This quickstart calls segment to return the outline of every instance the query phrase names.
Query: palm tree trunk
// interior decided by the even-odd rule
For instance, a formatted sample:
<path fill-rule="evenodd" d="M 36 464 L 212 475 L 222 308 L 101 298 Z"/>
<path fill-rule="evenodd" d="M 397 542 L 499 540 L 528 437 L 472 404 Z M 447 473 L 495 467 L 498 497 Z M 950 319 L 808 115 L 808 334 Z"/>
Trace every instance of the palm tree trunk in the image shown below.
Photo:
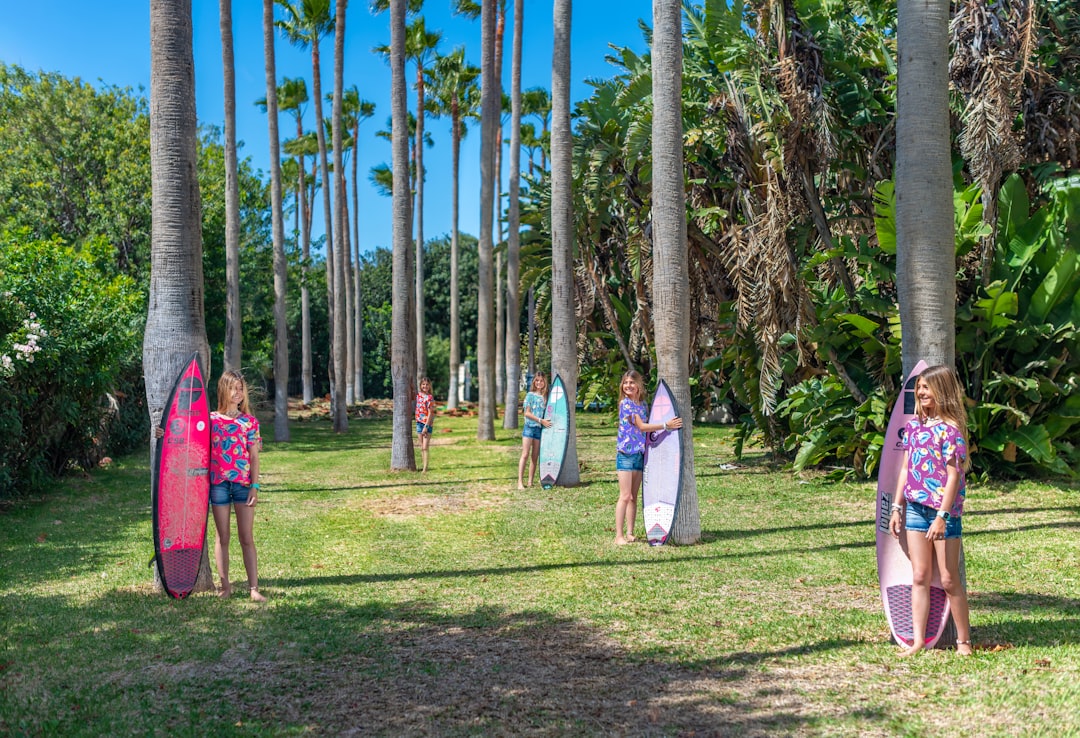
<path fill-rule="evenodd" d="M 576 398 L 578 373 L 574 278 L 572 256 L 575 236 L 572 206 L 572 135 L 570 123 L 571 0 L 555 0 L 553 17 L 554 35 L 552 88 L 552 130 L 551 134 L 552 186 L 551 205 L 552 253 L 551 299 L 552 309 L 552 374 L 561 376 L 570 399 L 569 440 L 563 465 L 557 483 L 563 486 L 576 486 L 580 481 L 576 445 Z"/>
<path fill-rule="evenodd" d="M 481 440 L 494 440 L 495 391 L 494 380 L 494 342 L 493 245 L 494 161 L 496 126 L 500 103 L 494 65 L 495 27 L 495 3 L 483 3 L 481 14 L 482 40 L 482 72 L 481 163 L 480 232 L 478 250 L 478 306 L 477 351 L 479 383 L 479 404 L 477 438 Z"/>
<path fill-rule="evenodd" d="M 325 235 L 327 298 L 329 344 L 328 375 L 330 384 L 332 405 L 331 411 L 332 417 L 337 418 L 337 405 L 344 401 L 344 397 L 336 397 L 336 375 L 333 356 L 335 343 L 335 301 L 333 223 L 333 214 L 331 200 L 332 179 L 330 178 L 322 103 L 319 41 L 317 37 L 312 40 L 313 90 L 313 101 L 315 109 L 315 127 L 319 153 L 318 161 L 321 178 Z"/>
<path fill-rule="evenodd" d="M 496 3 L 495 62 L 495 78 L 498 89 L 499 108 L 496 117 L 496 132 L 494 145 L 495 199 L 494 219 L 498 236 L 495 245 L 501 247 L 503 240 L 503 226 L 501 211 L 503 142 L 502 119 L 502 67 L 504 52 L 505 14 L 505 1 Z M 495 319 L 496 332 L 495 347 L 495 388 L 496 404 L 502 403 L 505 397 L 506 385 L 505 343 L 507 334 L 504 296 L 503 265 L 503 256 L 501 251 L 496 254 L 494 284 L 496 300 Z"/>
<path fill-rule="evenodd" d="M 691 544 L 700 541 L 701 529 L 694 468 L 692 412 L 689 378 L 690 327 L 688 258 L 683 151 L 682 87 L 682 7 L 679 0 L 654 0 L 652 64 L 653 96 L 652 148 L 653 287 L 655 335 L 659 374 L 669 385 L 682 415 L 684 424 L 680 433 L 682 452 L 681 483 L 676 514 L 671 533 L 672 543 Z"/>
<path fill-rule="evenodd" d="M 152 203 L 151 262 L 148 310 L 143 347 L 144 382 L 151 428 L 159 423 L 174 380 L 196 350 L 200 355 L 209 378 L 211 364 L 204 316 L 200 194 L 197 173 L 196 123 L 191 0 L 150 0 L 151 55 L 150 110 L 150 140 Z M 213 585 L 205 545 L 195 592 L 212 591 Z M 157 438 L 150 433 L 151 459 L 155 454 Z M 162 590 L 156 567 L 153 568 L 155 588 Z"/>
<path fill-rule="evenodd" d="M 392 183 L 393 239 L 391 370 L 394 397 L 391 460 L 391 470 L 416 470 L 411 426 L 415 400 L 415 350 L 410 329 L 412 322 L 409 306 L 413 282 L 409 253 L 411 245 L 411 225 L 409 175 L 409 144 L 405 72 L 405 0 L 390 0 L 392 123 Z"/>
<path fill-rule="evenodd" d="M 225 194 L 226 314 L 224 353 L 224 370 L 240 370 L 242 366 L 241 340 L 242 336 L 239 279 L 239 240 L 240 236 L 238 172 L 236 138 L 235 71 L 234 63 L 231 0 L 219 0 L 220 31 L 222 44 L 224 120 Z"/>
<path fill-rule="evenodd" d="M 415 150 L 416 172 L 416 209 L 415 282 L 416 330 L 417 387 L 421 378 L 427 376 L 426 362 L 424 292 L 424 238 L 423 223 L 425 174 L 423 164 L 424 100 L 425 96 L 422 63 L 417 59 L 417 74 L 416 81 L 417 101 Z"/>
<path fill-rule="evenodd" d="M 334 49 L 334 84 L 332 118 L 333 162 L 335 201 L 333 237 L 334 264 L 333 323 L 334 328 L 333 354 L 335 397 L 333 412 L 333 425 L 335 432 L 341 433 L 347 431 L 347 366 L 346 361 L 347 339 L 347 318 L 345 264 L 346 256 L 341 224 L 345 223 L 341 208 L 345 200 L 342 146 L 341 109 L 343 82 L 345 15 L 346 0 L 337 0 L 335 5 L 336 11 Z M 331 185 L 328 179 L 326 189 Z"/>
<path fill-rule="evenodd" d="M 351 195 L 352 202 L 354 275 L 354 305 L 355 309 L 354 320 L 354 375 L 355 397 L 358 402 L 362 402 L 365 398 L 363 386 L 363 316 L 361 282 L 361 263 L 359 247 L 358 186 L 359 132 L 359 115 L 353 129 L 353 140 L 352 173 L 353 186 Z"/>
<path fill-rule="evenodd" d="M 460 337 L 459 234 L 458 228 L 459 218 L 459 182 L 460 160 L 461 124 L 458 100 L 455 95 L 451 105 L 452 135 L 451 246 L 450 259 L 450 340 L 448 408 L 453 409 L 458 408 L 458 368 L 461 363 Z"/>
<path fill-rule="evenodd" d="M 354 318 L 355 314 L 354 275 L 352 265 L 352 240 L 350 230 L 348 226 L 349 212 L 348 194 L 349 190 L 343 169 L 340 179 L 342 198 L 340 203 L 341 215 L 339 226 L 342 234 L 344 266 L 345 304 L 344 328 L 346 337 L 345 365 L 346 369 L 346 390 L 347 406 L 355 403 L 355 323 Z"/>
<path fill-rule="evenodd" d="M 948 27 L 951 9 L 948 0 L 898 0 L 898 62 L 896 152 L 897 288 L 903 334 L 902 351 L 904 377 L 921 358 L 929 364 L 955 364 L 955 258 L 948 81 Z"/>
<path fill-rule="evenodd" d="M 288 422 L 288 380 L 289 376 L 287 311 L 286 307 L 287 271 L 282 204 L 282 179 L 281 175 L 275 50 L 274 45 L 273 0 L 263 0 L 263 25 L 265 68 L 267 89 L 268 134 L 270 150 L 272 232 L 273 249 L 275 342 L 273 363 L 274 367 L 275 398 L 274 441 L 286 442 L 290 440 L 290 432 Z"/>
<path fill-rule="evenodd" d="M 520 315 L 520 211 L 521 99 L 521 84 L 523 0 L 514 0 L 514 5 L 511 72 L 511 102 L 509 184 L 506 302 L 506 384 L 504 420 L 503 427 L 507 429 L 518 428 L 518 408 L 521 354 Z"/>

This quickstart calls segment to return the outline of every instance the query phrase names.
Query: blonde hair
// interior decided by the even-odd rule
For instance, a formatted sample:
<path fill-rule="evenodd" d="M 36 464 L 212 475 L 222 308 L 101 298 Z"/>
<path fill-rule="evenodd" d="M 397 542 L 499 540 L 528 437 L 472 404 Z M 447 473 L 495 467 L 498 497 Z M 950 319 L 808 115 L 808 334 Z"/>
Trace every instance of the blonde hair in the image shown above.
<path fill-rule="evenodd" d="M 938 416 L 958 429 L 960 435 L 968 446 L 969 452 L 962 467 L 966 470 L 970 468 L 970 451 L 971 439 L 969 438 L 965 402 L 965 394 L 955 370 L 950 366 L 937 365 L 928 368 L 919 375 L 917 382 L 924 382 L 931 391 L 934 397 L 936 413 Z M 927 420 L 928 414 L 916 395 L 916 412 L 921 421 Z"/>
<path fill-rule="evenodd" d="M 634 382 L 637 388 L 637 397 L 632 399 L 637 402 L 643 401 L 645 394 L 645 386 L 643 377 L 637 370 L 629 370 L 622 375 L 619 384 L 620 401 L 626 396 L 622 388 L 623 383 L 628 379 Z"/>
<path fill-rule="evenodd" d="M 433 394 L 433 386 L 430 378 L 425 376 L 420 379 L 419 385 L 419 391 L 423 391 L 423 387 L 426 382 L 428 386 L 430 394 Z"/>
<path fill-rule="evenodd" d="M 217 398 L 218 404 L 217 411 L 223 413 L 227 411 L 232 394 L 232 390 L 239 385 L 243 391 L 243 396 L 238 408 L 243 414 L 251 414 L 248 390 L 248 386 L 242 374 L 234 369 L 223 373 L 219 379 L 217 389 Z"/>
<path fill-rule="evenodd" d="M 546 376 L 543 372 L 537 372 L 533 377 L 530 387 L 530 391 L 537 391 L 537 383 L 539 380 L 543 380 L 546 387 L 547 382 Z"/>

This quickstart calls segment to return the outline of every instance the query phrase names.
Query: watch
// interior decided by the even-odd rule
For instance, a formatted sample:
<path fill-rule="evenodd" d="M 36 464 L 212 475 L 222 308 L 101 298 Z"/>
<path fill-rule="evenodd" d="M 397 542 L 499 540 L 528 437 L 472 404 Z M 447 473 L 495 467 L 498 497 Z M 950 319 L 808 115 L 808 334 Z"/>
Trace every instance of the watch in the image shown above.
<path fill-rule="evenodd" d="M 944 519 L 947 524 L 951 517 L 949 512 L 945 510 L 939 510 L 936 517 Z"/>

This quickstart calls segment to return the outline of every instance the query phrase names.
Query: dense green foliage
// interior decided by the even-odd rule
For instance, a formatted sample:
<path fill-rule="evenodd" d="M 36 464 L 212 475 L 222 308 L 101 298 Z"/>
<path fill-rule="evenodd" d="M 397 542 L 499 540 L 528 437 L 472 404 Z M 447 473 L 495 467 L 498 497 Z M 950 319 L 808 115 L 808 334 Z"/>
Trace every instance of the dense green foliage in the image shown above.
<path fill-rule="evenodd" d="M 142 398 L 117 397 L 116 390 L 122 378 L 131 375 L 132 360 L 139 356 L 142 301 L 131 279 L 120 275 L 105 279 L 93 261 L 110 256 L 110 245 L 102 241 L 87 241 L 79 252 L 56 241 L 32 241 L 27 233 L 0 235 L 0 462 L 0 499 L 40 484 L 74 464 L 89 469 L 110 449 L 111 422 L 123 405 L 138 404 Z"/>

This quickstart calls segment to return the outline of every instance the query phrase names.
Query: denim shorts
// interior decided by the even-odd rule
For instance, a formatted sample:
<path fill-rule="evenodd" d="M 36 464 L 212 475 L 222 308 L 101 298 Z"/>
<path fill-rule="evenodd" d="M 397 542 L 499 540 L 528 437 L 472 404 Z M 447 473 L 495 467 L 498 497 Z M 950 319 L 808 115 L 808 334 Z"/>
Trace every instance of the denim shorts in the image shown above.
<path fill-rule="evenodd" d="M 431 432 L 431 425 L 426 424 L 421 422 L 416 422 L 416 431 L 418 435 L 422 435 L 426 431 L 430 436 Z"/>
<path fill-rule="evenodd" d="M 221 482 L 223 483 L 212 484 L 210 488 L 210 501 L 212 505 L 221 506 L 226 506 L 230 504 L 246 504 L 251 487 L 242 485 L 237 482 Z"/>
<path fill-rule="evenodd" d="M 523 428 L 522 437 L 531 439 L 540 440 L 542 432 L 542 427 L 538 425 L 532 426 L 526 424 Z"/>
<path fill-rule="evenodd" d="M 617 471 L 643 471 L 644 465 L 644 453 L 628 454 L 621 452 L 617 452 L 616 465 Z"/>
<path fill-rule="evenodd" d="M 926 532 L 938 514 L 937 509 L 908 500 L 906 506 L 906 515 L 905 526 L 907 530 Z M 961 538 L 962 533 L 962 525 L 960 516 L 952 516 L 946 524 L 945 539 Z"/>

